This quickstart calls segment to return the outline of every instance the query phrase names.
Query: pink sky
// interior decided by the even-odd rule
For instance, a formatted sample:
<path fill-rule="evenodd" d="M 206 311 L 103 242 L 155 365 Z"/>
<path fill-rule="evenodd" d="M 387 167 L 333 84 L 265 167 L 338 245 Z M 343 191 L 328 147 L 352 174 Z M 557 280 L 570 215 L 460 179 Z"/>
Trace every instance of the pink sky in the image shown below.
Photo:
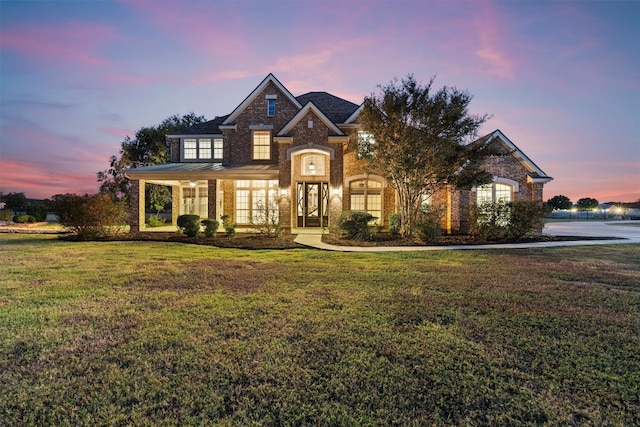
<path fill-rule="evenodd" d="M 437 74 L 435 86 L 455 86 L 473 93 L 471 112 L 493 116 L 482 128 L 483 135 L 498 128 L 555 180 L 545 186 L 545 199 L 561 193 L 571 198 L 594 197 L 601 201 L 634 201 L 640 198 L 640 28 L 640 2 L 387 1 L 163 2 L 139 1 L 102 2 L 0 1 L 0 192 L 25 192 L 29 198 L 46 198 L 58 193 L 96 193 L 96 173 L 107 168 L 110 156 L 118 153 L 121 141 L 140 127 L 154 125 L 171 115 L 193 112 L 209 119 L 230 113 L 270 71 L 296 96 L 309 91 L 326 91 L 358 104 L 379 85 L 411 73 L 424 83 Z"/>

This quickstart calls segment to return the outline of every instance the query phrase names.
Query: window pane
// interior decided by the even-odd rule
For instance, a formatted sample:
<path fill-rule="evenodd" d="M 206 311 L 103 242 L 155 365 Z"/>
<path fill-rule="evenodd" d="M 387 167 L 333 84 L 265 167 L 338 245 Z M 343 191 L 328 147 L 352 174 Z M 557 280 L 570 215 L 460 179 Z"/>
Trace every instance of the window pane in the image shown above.
<path fill-rule="evenodd" d="M 270 131 L 254 131 L 253 136 L 253 159 L 258 160 L 266 160 L 270 159 Z"/>
<path fill-rule="evenodd" d="M 351 197 L 351 210 L 363 211 L 366 209 L 365 204 L 365 198 L 364 194 L 352 194 Z"/>
<path fill-rule="evenodd" d="M 382 184 L 380 182 L 371 180 L 367 180 L 367 187 L 370 188 L 382 188 Z"/>
<path fill-rule="evenodd" d="M 250 203 L 249 190 L 236 190 L 236 222 L 239 224 L 250 224 Z"/>
<path fill-rule="evenodd" d="M 197 157 L 197 143 L 196 139 L 185 139 L 184 142 L 184 159 L 196 159 Z"/>
<path fill-rule="evenodd" d="M 218 159 L 222 159 L 223 157 L 223 139 L 219 138 L 215 138 L 213 142 L 213 158 Z"/>
<path fill-rule="evenodd" d="M 267 115 L 270 117 L 276 116 L 275 115 L 276 99 L 270 99 L 268 100 L 267 101 Z"/>
<path fill-rule="evenodd" d="M 511 200 L 511 186 L 503 184 L 500 184 L 496 183 L 495 186 L 495 200 L 497 201 L 510 202 Z"/>
<path fill-rule="evenodd" d="M 483 185 L 477 188 L 477 204 L 480 205 L 490 203 L 492 203 L 493 199 L 492 190 L 492 186 L 493 185 L 489 184 L 487 185 Z"/>
<path fill-rule="evenodd" d="M 202 159 L 210 159 L 211 157 L 211 139 L 200 139 L 199 142 L 199 158 Z"/>

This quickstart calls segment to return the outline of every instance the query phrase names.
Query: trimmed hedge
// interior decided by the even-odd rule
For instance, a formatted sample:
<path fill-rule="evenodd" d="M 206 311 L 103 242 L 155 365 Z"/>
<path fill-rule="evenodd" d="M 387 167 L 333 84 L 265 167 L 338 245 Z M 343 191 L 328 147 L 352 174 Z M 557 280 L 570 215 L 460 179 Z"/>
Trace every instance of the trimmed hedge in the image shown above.
<path fill-rule="evenodd" d="M 200 217 L 197 215 L 185 214 L 187 215 L 180 215 L 177 219 L 177 226 L 183 233 L 189 237 L 197 237 L 200 232 Z"/>
<path fill-rule="evenodd" d="M 343 211 L 338 220 L 337 225 L 345 236 L 354 240 L 358 240 L 362 241 L 375 239 L 377 228 L 369 226 L 369 222 L 376 218 L 368 212 L 360 211 Z"/>

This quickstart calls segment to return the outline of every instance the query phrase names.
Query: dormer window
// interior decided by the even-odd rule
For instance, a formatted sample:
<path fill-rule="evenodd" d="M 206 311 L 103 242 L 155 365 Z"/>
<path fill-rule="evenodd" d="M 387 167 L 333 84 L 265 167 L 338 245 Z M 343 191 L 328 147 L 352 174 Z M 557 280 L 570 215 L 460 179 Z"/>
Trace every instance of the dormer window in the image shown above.
<path fill-rule="evenodd" d="M 274 117 L 276 112 L 276 103 L 277 95 L 266 95 L 267 105 L 267 117 Z"/>
<path fill-rule="evenodd" d="M 183 153 L 182 160 L 185 161 L 212 160 L 217 160 L 221 161 L 223 157 L 223 138 L 185 138 L 183 141 Z"/>

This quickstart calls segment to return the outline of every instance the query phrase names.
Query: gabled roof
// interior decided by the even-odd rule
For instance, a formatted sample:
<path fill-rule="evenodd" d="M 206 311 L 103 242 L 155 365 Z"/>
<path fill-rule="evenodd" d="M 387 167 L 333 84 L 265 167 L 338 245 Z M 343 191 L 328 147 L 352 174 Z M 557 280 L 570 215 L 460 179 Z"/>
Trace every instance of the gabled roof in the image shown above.
<path fill-rule="evenodd" d="M 290 131 L 308 112 L 312 112 L 330 129 L 337 135 L 344 135 L 344 133 L 335 125 L 333 121 L 328 118 L 313 102 L 309 101 L 283 128 L 278 134 L 278 136 L 282 136 L 287 135 Z"/>
<path fill-rule="evenodd" d="M 297 108 L 302 108 L 302 106 L 298 100 L 270 73 L 245 99 L 226 119 L 222 124 L 224 125 L 233 124 L 238 115 L 242 113 L 256 98 L 271 81 Z"/>
<path fill-rule="evenodd" d="M 299 102 L 304 105 L 312 101 L 314 105 L 323 112 L 326 117 L 334 123 L 339 124 L 345 123 L 348 118 L 359 108 L 359 105 L 325 92 L 311 92 L 295 97 Z"/>
<path fill-rule="evenodd" d="M 221 134 L 219 127 L 229 115 L 218 117 L 214 119 L 203 123 L 198 124 L 182 129 L 171 135 L 167 135 L 167 137 L 176 137 L 190 135 L 196 135 Z"/>
<path fill-rule="evenodd" d="M 499 142 L 508 149 L 513 156 L 520 161 L 523 166 L 528 170 L 530 179 L 536 182 L 547 182 L 552 180 L 553 178 L 549 176 L 543 171 L 510 140 L 498 129 L 493 132 L 480 138 L 472 143 L 475 144 L 481 144 L 486 146 L 495 141 Z"/>

